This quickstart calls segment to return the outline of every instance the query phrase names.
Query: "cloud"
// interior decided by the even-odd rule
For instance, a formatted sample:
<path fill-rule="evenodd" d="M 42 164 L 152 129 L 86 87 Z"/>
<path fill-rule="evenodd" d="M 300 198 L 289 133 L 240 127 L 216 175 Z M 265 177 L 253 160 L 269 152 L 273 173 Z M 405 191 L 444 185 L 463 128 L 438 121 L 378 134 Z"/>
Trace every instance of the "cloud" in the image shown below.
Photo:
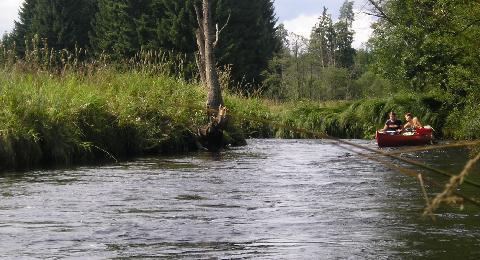
<path fill-rule="evenodd" d="M 353 23 L 352 28 L 355 32 L 354 37 L 354 41 L 352 45 L 354 48 L 358 49 L 364 46 L 373 33 L 373 29 L 371 28 L 372 23 L 376 21 L 373 17 L 363 13 L 357 10 L 354 10 L 355 16 L 355 20 Z M 312 29 L 318 21 L 318 19 L 321 15 L 321 13 L 310 15 L 300 15 L 293 19 L 287 20 L 283 22 L 285 29 L 298 35 L 300 35 L 306 38 L 309 38 Z"/>
<path fill-rule="evenodd" d="M 24 0 L 1 0 L 0 3 L 0 9 L 2 13 L 2 15 L 0 15 L 0 35 L 1 35 L 6 31 L 10 31 L 13 29 L 14 25 L 14 20 L 18 18 L 18 14 L 19 8 L 21 4 Z"/>
<path fill-rule="evenodd" d="M 352 26 L 355 33 L 354 38 L 353 47 L 357 49 L 364 47 L 365 44 L 369 39 L 372 36 L 373 30 L 371 26 L 375 21 L 375 17 L 365 14 L 365 13 L 354 10 L 355 14 L 355 21 L 354 21 Z"/>
<path fill-rule="evenodd" d="M 317 23 L 318 19 L 320 16 L 320 14 L 308 15 L 303 15 L 303 14 L 293 19 L 289 20 L 283 22 L 285 29 L 298 35 L 300 35 L 304 37 L 309 38 L 312 29 L 315 25 Z"/>

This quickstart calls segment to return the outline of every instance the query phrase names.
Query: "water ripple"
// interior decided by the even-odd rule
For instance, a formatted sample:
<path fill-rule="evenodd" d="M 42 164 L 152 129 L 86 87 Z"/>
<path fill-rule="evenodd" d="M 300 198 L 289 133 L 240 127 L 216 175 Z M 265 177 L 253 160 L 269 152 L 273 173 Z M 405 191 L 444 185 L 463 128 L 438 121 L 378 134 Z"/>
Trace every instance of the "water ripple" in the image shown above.
<path fill-rule="evenodd" d="M 83 167 L 70 170 L 39 171 L 0 177 L 0 258 L 185 258 L 189 259 L 236 258 L 292 259 L 343 258 L 389 258 L 442 257 L 469 258 L 480 255 L 480 227 L 478 209 L 467 205 L 464 211 L 454 208 L 440 209 L 435 223 L 421 217 L 424 201 L 416 180 L 389 170 L 381 165 L 345 151 L 330 141 L 316 140 L 250 140 L 248 146 L 229 150 L 219 155 L 201 152 L 184 156 L 163 158 L 150 157 L 103 167 Z M 454 171 L 460 169 L 469 151 L 448 152 L 443 150 L 402 155 L 429 163 L 443 169 Z M 349 140 L 373 148 L 374 142 Z M 430 197 L 439 191 L 428 187 Z"/>

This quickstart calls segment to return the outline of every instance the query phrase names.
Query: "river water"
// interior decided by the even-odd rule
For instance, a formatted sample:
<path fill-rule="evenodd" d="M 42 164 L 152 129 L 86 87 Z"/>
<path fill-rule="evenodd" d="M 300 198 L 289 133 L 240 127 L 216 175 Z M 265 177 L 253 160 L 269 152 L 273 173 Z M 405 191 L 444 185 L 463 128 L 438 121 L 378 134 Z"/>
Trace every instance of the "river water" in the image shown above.
<path fill-rule="evenodd" d="M 417 179 L 399 173 L 323 140 L 250 140 L 248 146 L 228 150 L 217 156 L 204 152 L 172 157 L 143 158 L 113 165 L 5 174 L 0 177 L 0 258 L 77 258 L 82 259 L 115 258 L 229 259 L 233 258 L 290 259 L 381 258 L 449 258 L 474 259 L 480 257 L 480 209 L 466 203 L 464 208 L 445 206 L 437 210 L 437 222 L 421 217 L 425 202 Z M 468 155 L 468 150 L 456 149 L 409 153 L 402 155 L 451 172 L 457 172 L 462 169 Z M 439 188 L 426 185 L 430 197 L 439 192 Z M 464 193 L 478 197 L 478 190 L 465 188 Z M 364 146 L 376 147 L 372 141 L 353 141 Z M 444 183 L 446 178 L 425 173 L 436 181 Z M 478 166 L 472 174 L 472 180 L 479 181 Z"/>

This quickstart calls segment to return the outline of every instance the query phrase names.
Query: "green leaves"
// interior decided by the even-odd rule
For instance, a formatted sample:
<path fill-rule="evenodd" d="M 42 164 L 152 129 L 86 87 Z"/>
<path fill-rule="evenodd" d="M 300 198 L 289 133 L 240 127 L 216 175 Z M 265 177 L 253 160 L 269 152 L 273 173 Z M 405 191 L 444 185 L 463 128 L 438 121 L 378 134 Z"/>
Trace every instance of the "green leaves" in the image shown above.
<path fill-rule="evenodd" d="M 388 15 L 389 19 L 380 19 L 375 28 L 374 36 L 371 40 L 375 57 L 375 67 L 377 71 L 390 80 L 414 91 L 426 91 L 439 89 L 463 95 L 459 89 L 465 89 L 465 83 L 459 82 L 462 77 L 467 81 L 466 77 L 453 75 L 457 72 L 461 75 L 472 74 L 479 69 L 479 55 L 478 40 L 480 36 L 479 24 L 480 8 L 478 1 L 463 1 L 445 0 L 441 1 L 425 0 L 390 0 L 385 3 L 383 11 Z"/>

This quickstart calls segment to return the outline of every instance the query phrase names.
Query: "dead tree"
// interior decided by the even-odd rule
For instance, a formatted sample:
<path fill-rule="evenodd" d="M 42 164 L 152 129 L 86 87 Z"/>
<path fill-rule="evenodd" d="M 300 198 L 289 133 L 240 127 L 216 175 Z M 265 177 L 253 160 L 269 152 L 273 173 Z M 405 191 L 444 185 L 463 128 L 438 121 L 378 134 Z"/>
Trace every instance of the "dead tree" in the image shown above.
<path fill-rule="evenodd" d="M 202 0 L 202 10 L 195 4 L 195 8 L 198 24 L 198 28 L 196 32 L 196 39 L 199 51 L 197 58 L 197 64 L 199 71 L 201 80 L 208 90 L 207 99 L 207 114 L 209 118 L 209 123 L 198 130 L 199 141 L 199 146 L 207 149 L 211 151 L 217 151 L 226 145 L 223 136 L 223 129 L 226 128 L 228 119 L 227 110 L 223 105 L 223 101 L 221 93 L 221 89 L 216 67 L 216 62 L 214 50 L 219 40 L 220 31 L 217 25 L 214 29 L 212 15 L 212 4 L 215 0 Z"/>
<path fill-rule="evenodd" d="M 214 49 L 219 39 L 220 30 L 216 27 L 216 33 L 214 33 L 214 29 L 212 15 L 212 6 L 213 0 L 202 0 L 202 9 L 201 11 L 195 3 L 195 9 L 199 28 L 196 30 L 196 38 L 199 51 L 197 58 L 197 63 L 202 83 L 206 86 L 208 91 L 207 100 L 207 109 L 211 115 L 216 116 L 216 112 L 211 114 L 212 111 L 217 111 L 220 105 L 223 105 L 223 101 L 221 93 L 221 89 L 216 68 L 216 62 Z"/>

